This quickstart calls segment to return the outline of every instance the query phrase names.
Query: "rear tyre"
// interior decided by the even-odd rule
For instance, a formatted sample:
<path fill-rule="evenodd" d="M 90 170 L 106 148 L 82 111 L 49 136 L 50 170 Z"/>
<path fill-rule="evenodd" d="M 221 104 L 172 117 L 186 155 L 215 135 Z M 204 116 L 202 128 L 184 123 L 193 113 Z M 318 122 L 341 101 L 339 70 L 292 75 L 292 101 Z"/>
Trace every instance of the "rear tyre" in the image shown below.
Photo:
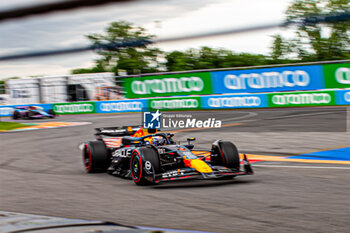
<path fill-rule="evenodd" d="M 226 167 L 235 169 L 239 170 L 240 168 L 240 161 L 239 154 L 237 148 L 232 142 L 226 141 L 218 141 L 217 146 L 215 149 L 217 150 L 216 152 L 218 156 L 218 163 Z"/>
<path fill-rule="evenodd" d="M 15 120 L 19 119 L 20 117 L 20 113 L 18 111 L 14 111 L 13 114 L 12 118 Z"/>
<path fill-rule="evenodd" d="M 83 152 L 83 163 L 85 168 L 88 173 L 101 172 L 106 172 L 110 164 L 110 155 L 108 150 L 103 141 L 93 141 L 91 142 L 87 142 L 84 147 Z"/>
<path fill-rule="evenodd" d="M 160 168 L 160 162 L 158 153 L 152 148 L 146 147 L 142 147 L 133 151 L 131 156 L 130 165 L 130 169 L 132 177 L 133 180 L 135 184 L 140 185 L 149 185 L 153 183 L 146 178 L 149 177 L 153 174 L 153 176 L 159 172 Z"/>
<path fill-rule="evenodd" d="M 29 119 L 33 119 L 33 118 L 35 115 L 35 113 L 31 111 L 28 111 L 26 115 L 27 118 Z"/>

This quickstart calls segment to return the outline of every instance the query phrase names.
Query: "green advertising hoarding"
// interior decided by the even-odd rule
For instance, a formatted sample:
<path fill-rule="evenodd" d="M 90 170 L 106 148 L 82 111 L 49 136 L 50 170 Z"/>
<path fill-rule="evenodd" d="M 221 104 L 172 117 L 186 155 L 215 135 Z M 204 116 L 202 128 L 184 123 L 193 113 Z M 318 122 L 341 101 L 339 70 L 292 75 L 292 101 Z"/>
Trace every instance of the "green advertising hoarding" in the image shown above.
<path fill-rule="evenodd" d="M 342 63 L 340 64 L 331 64 L 323 65 L 324 76 L 325 80 L 325 84 L 326 88 L 350 88 L 350 63 Z"/>
<path fill-rule="evenodd" d="M 145 97 L 168 96 L 195 95 L 212 94 L 212 89 L 210 73 L 208 72 L 201 72 L 199 73 L 194 73 L 174 74 L 154 76 L 148 76 L 137 78 L 127 78 L 123 79 L 123 84 L 124 90 L 127 98 L 141 98 Z"/>
<path fill-rule="evenodd" d="M 95 113 L 95 106 L 94 102 L 75 102 L 71 103 L 54 103 L 53 105 L 54 107 L 53 108 L 55 113 L 60 115 L 73 114 L 88 114 Z"/>
<path fill-rule="evenodd" d="M 309 106 L 324 106 L 335 105 L 335 96 L 334 91 L 315 91 L 313 92 L 290 92 L 274 94 L 275 93 L 269 93 L 268 96 L 269 107 L 286 107 Z"/>
<path fill-rule="evenodd" d="M 185 97 L 181 98 L 165 98 L 149 99 L 149 107 L 150 111 L 154 111 L 159 110 L 164 111 L 168 111 L 189 110 L 199 110 L 201 105 L 200 104 L 200 97 Z"/>

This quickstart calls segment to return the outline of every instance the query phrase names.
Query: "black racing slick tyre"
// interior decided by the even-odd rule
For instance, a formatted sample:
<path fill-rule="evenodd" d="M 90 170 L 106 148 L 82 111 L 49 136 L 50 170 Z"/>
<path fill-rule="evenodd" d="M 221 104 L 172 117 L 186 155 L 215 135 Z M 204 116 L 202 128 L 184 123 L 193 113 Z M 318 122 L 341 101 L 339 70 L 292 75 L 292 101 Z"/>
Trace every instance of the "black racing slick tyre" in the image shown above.
<path fill-rule="evenodd" d="M 151 177 L 151 173 L 153 176 L 159 172 L 160 168 L 160 161 L 159 156 L 156 150 L 150 147 L 142 147 L 133 151 L 131 156 L 130 165 L 130 169 L 132 178 L 135 184 L 140 185 L 148 185 L 154 183 L 147 179 L 147 176 Z"/>
<path fill-rule="evenodd" d="M 20 118 L 20 113 L 18 111 L 14 111 L 12 117 L 15 121 L 16 120 Z"/>
<path fill-rule="evenodd" d="M 93 141 L 85 143 L 83 150 L 83 161 L 85 169 L 88 173 L 101 172 L 106 172 L 110 164 L 110 155 L 108 150 L 104 142 L 102 141 Z"/>
<path fill-rule="evenodd" d="M 26 115 L 27 119 L 33 119 L 33 118 L 35 115 L 35 113 L 31 111 L 28 111 Z"/>
<path fill-rule="evenodd" d="M 219 158 L 220 163 L 224 166 L 229 168 L 233 168 L 239 170 L 240 166 L 240 160 L 238 150 L 236 146 L 231 142 L 227 141 L 219 141 L 218 144 L 218 151 L 217 151 Z"/>

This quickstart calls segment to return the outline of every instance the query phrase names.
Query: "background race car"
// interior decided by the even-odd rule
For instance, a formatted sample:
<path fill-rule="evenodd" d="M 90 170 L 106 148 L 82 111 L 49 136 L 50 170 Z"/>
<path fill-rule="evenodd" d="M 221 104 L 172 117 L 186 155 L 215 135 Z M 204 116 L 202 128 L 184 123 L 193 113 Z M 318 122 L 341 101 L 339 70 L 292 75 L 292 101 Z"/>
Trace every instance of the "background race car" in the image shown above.
<path fill-rule="evenodd" d="M 55 118 L 56 116 L 56 115 L 52 109 L 51 109 L 46 112 L 42 107 L 36 106 L 17 106 L 13 112 L 12 118 L 16 120 L 17 119 L 39 119 L 47 117 L 48 118 Z"/>
<path fill-rule="evenodd" d="M 136 185 L 141 185 L 154 184 L 159 182 L 168 181 L 190 179 L 216 179 L 231 178 L 241 175 L 252 175 L 253 171 L 245 155 L 244 157 L 244 170 L 241 170 L 240 159 L 238 151 L 236 147 L 232 142 L 217 140 L 212 144 L 210 150 L 194 150 L 194 146 L 191 142 L 196 138 L 187 138 L 188 143 L 182 145 L 176 144 L 172 138 L 175 135 L 171 133 L 158 133 L 154 130 L 145 130 L 141 128 L 130 127 L 126 126 L 121 128 L 114 127 L 104 128 L 97 128 L 96 141 L 84 142 L 82 149 L 84 167 L 88 173 L 97 172 L 107 172 L 114 175 L 127 178 L 132 178 Z"/>

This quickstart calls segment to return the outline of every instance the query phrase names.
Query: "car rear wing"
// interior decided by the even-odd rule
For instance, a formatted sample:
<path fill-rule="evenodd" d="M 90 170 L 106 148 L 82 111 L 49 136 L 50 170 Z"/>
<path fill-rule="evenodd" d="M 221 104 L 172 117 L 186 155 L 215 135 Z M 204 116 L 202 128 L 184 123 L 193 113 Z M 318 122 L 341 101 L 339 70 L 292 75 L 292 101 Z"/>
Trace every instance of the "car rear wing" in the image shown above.
<path fill-rule="evenodd" d="M 130 136 L 141 137 L 149 134 L 153 134 L 160 130 L 154 129 L 145 129 L 141 126 L 137 125 L 139 126 L 129 126 L 115 127 L 111 127 L 95 128 L 96 132 L 95 135 L 98 136 L 106 136 L 115 137 Z"/>
<path fill-rule="evenodd" d="M 142 126 L 124 126 L 120 127 L 109 127 L 95 128 L 96 132 L 95 135 L 98 136 L 131 136 L 135 134 L 141 127 Z"/>
<path fill-rule="evenodd" d="M 28 106 L 18 106 L 14 108 L 17 109 L 22 109 L 20 110 L 24 109 L 28 109 L 30 107 Z"/>

